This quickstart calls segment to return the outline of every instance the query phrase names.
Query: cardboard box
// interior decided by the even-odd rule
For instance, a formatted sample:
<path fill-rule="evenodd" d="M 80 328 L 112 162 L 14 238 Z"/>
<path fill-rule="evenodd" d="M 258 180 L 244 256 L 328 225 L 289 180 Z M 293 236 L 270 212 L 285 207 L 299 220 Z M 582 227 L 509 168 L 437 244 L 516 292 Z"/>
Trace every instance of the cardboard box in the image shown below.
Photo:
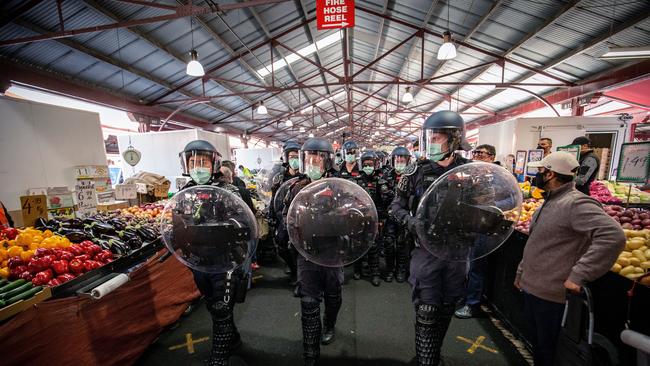
<path fill-rule="evenodd" d="M 124 209 L 129 207 L 129 205 L 127 201 L 112 201 L 114 202 L 102 203 L 97 206 L 98 211 L 103 212 L 116 210 L 120 209 Z"/>
<path fill-rule="evenodd" d="M 85 165 L 83 166 L 78 166 L 74 167 L 74 173 L 75 179 L 80 179 L 101 178 L 108 178 L 109 174 L 108 165 Z"/>

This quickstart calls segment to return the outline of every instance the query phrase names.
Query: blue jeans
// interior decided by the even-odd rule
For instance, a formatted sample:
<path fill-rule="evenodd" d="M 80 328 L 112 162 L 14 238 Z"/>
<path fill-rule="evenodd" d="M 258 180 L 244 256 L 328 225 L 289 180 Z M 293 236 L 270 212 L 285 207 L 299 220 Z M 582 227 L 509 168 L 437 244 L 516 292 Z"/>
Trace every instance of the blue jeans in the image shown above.
<path fill-rule="evenodd" d="M 470 266 L 468 275 L 466 293 L 466 299 L 465 304 L 471 306 L 476 306 L 480 305 L 482 297 L 485 278 L 485 272 L 487 268 L 487 259 L 486 257 L 473 261 L 468 265 Z"/>

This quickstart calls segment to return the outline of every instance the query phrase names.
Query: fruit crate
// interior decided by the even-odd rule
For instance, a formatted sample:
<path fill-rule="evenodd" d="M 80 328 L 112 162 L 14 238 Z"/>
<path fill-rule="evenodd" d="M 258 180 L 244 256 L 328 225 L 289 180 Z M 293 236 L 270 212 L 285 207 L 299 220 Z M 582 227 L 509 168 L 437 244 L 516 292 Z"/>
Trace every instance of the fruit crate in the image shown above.
<path fill-rule="evenodd" d="M 106 281 L 115 273 L 120 272 L 124 273 L 136 265 L 145 261 L 164 247 L 162 240 L 159 238 L 149 244 L 140 248 L 127 255 L 121 257 L 101 267 L 86 273 L 72 280 L 52 288 L 52 298 L 60 298 L 78 295 L 80 290 L 94 283 L 98 285 Z"/>
<path fill-rule="evenodd" d="M 51 288 L 45 286 L 41 291 L 37 293 L 32 297 L 28 299 L 19 301 L 12 304 L 6 306 L 0 309 L 0 321 L 3 321 L 27 309 L 33 305 L 37 304 L 46 300 L 52 297 Z"/>

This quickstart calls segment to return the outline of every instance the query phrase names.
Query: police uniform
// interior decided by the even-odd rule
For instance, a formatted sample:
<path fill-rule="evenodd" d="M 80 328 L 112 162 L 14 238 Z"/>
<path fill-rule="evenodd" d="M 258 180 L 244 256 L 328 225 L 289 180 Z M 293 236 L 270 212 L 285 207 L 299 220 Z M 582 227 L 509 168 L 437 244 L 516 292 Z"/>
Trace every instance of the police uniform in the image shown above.
<path fill-rule="evenodd" d="M 387 282 L 391 282 L 394 275 L 398 283 L 404 282 L 406 278 L 407 266 L 409 257 L 410 245 L 407 239 L 404 226 L 391 215 L 388 215 L 383 228 L 383 242 L 386 265 L 386 273 L 385 278 Z M 384 175 L 388 188 L 387 198 L 391 203 L 394 198 L 397 185 L 401 176 L 393 169 L 389 169 Z"/>
<path fill-rule="evenodd" d="M 272 188 L 272 192 L 271 203 L 269 209 L 269 220 L 273 223 L 274 231 L 274 239 L 278 250 L 278 254 L 284 261 L 289 268 L 292 279 L 296 278 L 297 272 L 296 264 L 297 252 L 289 243 L 288 233 L 287 232 L 283 220 L 282 211 L 276 213 L 276 208 L 274 204 L 278 190 L 283 183 L 298 176 L 298 173 L 291 175 L 288 163 L 282 164 L 282 170 L 275 176 Z M 282 197 L 277 198 L 283 201 Z"/>

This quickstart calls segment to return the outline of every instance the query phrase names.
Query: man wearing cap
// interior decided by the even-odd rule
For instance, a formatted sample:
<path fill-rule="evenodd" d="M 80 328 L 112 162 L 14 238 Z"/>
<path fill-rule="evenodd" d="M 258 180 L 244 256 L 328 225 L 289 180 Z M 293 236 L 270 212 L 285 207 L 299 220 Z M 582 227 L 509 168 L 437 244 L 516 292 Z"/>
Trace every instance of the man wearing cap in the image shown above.
<path fill-rule="evenodd" d="M 534 213 L 531 223 L 529 238 L 525 247 L 523 257 L 518 267 L 514 285 L 524 293 L 524 311 L 532 338 L 534 362 L 536 366 L 553 365 L 567 290 L 579 292 L 583 285 L 604 275 L 611 267 L 625 244 L 625 235 L 620 225 L 605 213 L 601 205 L 596 200 L 577 191 L 573 182 L 573 174 L 580 167 L 574 155 L 564 152 L 554 152 L 537 162 L 533 162 L 528 165 L 539 169 L 536 178 L 539 187 L 544 190 L 545 203 Z"/>
<path fill-rule="evenodd" d="M 591 147 L 591 143 L 590 139 L 584 136 L 574 138 L 572 145 L 580 145 L 580 166 L 575 181 L 576 189 L 589 196 L 589 189 L 591 182 L 596 179 L 600 166 L 600 161 Z"/>

